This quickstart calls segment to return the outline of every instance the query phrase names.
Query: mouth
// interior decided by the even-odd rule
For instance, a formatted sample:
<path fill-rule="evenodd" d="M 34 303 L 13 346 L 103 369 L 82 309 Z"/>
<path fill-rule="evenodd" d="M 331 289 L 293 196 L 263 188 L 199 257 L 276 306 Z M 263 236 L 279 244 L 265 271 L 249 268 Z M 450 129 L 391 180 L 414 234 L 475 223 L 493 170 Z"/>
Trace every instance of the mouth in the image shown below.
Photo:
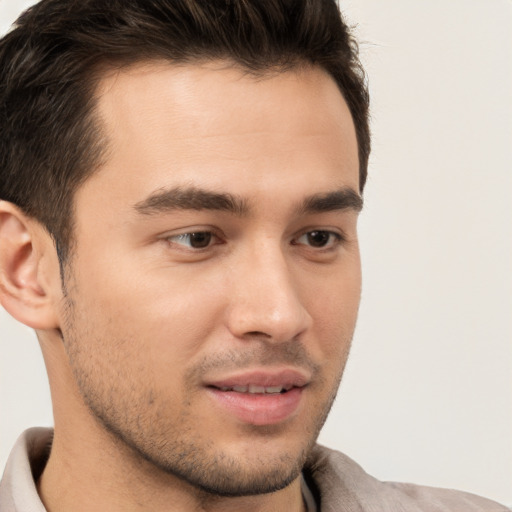
<path fill-rule="evenodd" d="M 231 391 L 239 393 L 260 394 L 280 394 L 285 393 L 292 389 L 294 386 L 289 385 L 285 386 L 262 386 L 251 384 L 252 385 L 238 386 L 223 386 L 219 387 L 211 386 L 213 388 L 222 391 L 226 392 Z"/>
<path fill-rule="evenodd" d="M 303 394 L 309 383 L 309 376 L 299 371 L 287 369 L 278 371 L 270 371 L 266 370 L 246 372 L 228 377 L 208 384 L 206 387 L 216 406 L 220 408 L 225 415 L 233 417 L 236 421 L 253 425 L 271 425 L 283 422 L 294 416 L 300 407 L 303 398 Z"/>

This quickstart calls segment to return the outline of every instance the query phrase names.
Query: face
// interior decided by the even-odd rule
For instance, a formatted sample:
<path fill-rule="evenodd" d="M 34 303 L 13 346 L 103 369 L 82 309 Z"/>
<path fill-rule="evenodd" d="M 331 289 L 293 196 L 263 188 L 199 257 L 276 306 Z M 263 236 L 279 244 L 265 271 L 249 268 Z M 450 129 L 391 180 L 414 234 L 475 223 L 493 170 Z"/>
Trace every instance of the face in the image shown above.
<path fill-rule="evenodd" d="M 255 494 L 280 489 L 296 478 L 333 402 L 343 371 L 355 325 L 360 293 L 360 264 L 356 228 L 359 200 L 357 143 L 350 113 L 333 80 L 321 70 L 312 68 L 255 78 L 223 63 L 176 67 L 163 62 L 135 66 L 104 78 L 98 93 L 98 111 L 110 143 L 105 165 L 78 190 L 75 203 L 75 247 L 67 270 L 62 332 L 71 369 L 90 414 L 119 441 L 159 469 L 204 490 L 223 495 Z"/>

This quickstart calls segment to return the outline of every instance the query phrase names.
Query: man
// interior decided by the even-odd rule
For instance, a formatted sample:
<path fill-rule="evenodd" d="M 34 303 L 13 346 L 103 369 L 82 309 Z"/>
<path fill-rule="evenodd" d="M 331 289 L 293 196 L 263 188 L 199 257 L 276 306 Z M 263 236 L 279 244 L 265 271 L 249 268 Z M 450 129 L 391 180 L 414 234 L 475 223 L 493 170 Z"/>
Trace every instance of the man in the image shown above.
<path fill-rule="evenodd" d="M 28 11 L 0 44 L 1 159 L 0 166 L 0 295 L 3 308 L 37 332 L 48 371 L 55 416 L 55 431 L 33 430 L 24 434 L 14 449 L 0 488 L 1 511 L 48 510 L 209 510 L 429 510 L 506 510 L 496 503 L 463 493 L 376 481 L 344 455 L 314 445 L 335 396 L 348 354 L 359 306 L 360 274 L 357 226 L 369 155 L 368 97 L 355 46 L 333 2 L 219 1 L 124 0 L 120 2 L 45 0 Z"/>

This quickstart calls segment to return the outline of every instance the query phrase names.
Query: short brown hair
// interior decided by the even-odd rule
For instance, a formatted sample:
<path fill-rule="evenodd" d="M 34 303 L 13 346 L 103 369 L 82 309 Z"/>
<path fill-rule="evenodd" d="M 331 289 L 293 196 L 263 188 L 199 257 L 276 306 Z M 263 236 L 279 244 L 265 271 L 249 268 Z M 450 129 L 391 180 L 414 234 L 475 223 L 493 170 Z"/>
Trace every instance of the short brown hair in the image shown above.
<path fill-rule="evenodd" d="M 370 141 L 368 114 L 369 99 L 364 73 L 358 59 L 357 46 L 341 16 L 335 0 L 43 0 L 22 14 L 11 31 L 0 42 L 0 198 L 16 204 L 27 214 L 39 220 L 53 236 L 61 262 L 65 260 L 72 240 L 73 196 L 77 189 L 99 166 L 105 143 L 94 115 L 94 91 L 100 71 L 105 66 L 117 67 L 155 58 L 181 63 L 218 59 L 230 60 L 250 72 L 263 73 L 268 70 L 286 70 L 305 64 L 320 66 L 334 78 L 353 116 L 358 142 L 361 192 L 366 180 Z"/>

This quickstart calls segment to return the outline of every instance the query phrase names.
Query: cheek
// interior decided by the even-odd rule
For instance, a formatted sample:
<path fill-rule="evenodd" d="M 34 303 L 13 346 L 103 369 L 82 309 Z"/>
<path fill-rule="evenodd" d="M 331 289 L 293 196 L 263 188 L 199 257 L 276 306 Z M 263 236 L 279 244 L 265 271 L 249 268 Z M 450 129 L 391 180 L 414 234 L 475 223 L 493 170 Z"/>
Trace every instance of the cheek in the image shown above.
<path fill-rule="evenodd" d="M 114 273 L 112 269 L 101 277 L 102 286 L 94 286 L 92 281 L 77 283 L 78 296 L 82 303 L 82 310 L 90 312 L 91 328 L 95 330 L 97 339 L 103 339 L 105 343 L 123 345 L 123 351 L 130 354 L 134 361 L 138 361 L 147 378 L 160 387 L 178 386 L 182 375 L 207 348 L 213 338 L 219 338 L 221 312 L 225 298 L 222 283 L 224 279 L 211 277 L 195 271 L 196 278 L 192 273 L 175 268 L 163 269 L 154 272 L 139 268 L 139 273 L 117 266 Z M 127 359 L 127 364 L 134 364 Z"/>
<path fill-rule="evenodd" d="M 313 287 L 314 292 L 311 296 L 309 312 L 313 320 L 315 337 L 318 341 L 318 346 L 321 351 L 320 358 L 329 360 L 333 358 L 337 360 L 346 356 L 350 345 L 356 324 L 360 300 L 361 288 L 361 278 L 359 265 L 355 264 L 345 271 L 332 275 L 328 282 L 324 282 L 321 286 Z"/>
<path fill-rule="evenodd" d="M 215 310 L 221 302 L 219 292 L 222 288 L 223 276 L 211 275 L 196 268 L 174 265 L 156 267 L 154 262 L 147 262 L 141 257 L 120 256 L 114 262 L 105 254 L 93 254 L 88 257 L 81 257 L 82 265 L 78 265 L 75 280 L 80 299 L 101 316 L 110 316 L 115 323 L 121 324 L 121 328 L 141 329 L 153 336 L 162 330 L 169 331 L 170 325 L 180 336 L 187 337 L 193 336 L 200 327 L 197 322 L 198 316 L 208 322 L 208 317 L 215 317 Z M 108 251 L 118 254 L 123 253 L 115 248 Z M 89 265 L 88 260 L 95 263 Z"/>

